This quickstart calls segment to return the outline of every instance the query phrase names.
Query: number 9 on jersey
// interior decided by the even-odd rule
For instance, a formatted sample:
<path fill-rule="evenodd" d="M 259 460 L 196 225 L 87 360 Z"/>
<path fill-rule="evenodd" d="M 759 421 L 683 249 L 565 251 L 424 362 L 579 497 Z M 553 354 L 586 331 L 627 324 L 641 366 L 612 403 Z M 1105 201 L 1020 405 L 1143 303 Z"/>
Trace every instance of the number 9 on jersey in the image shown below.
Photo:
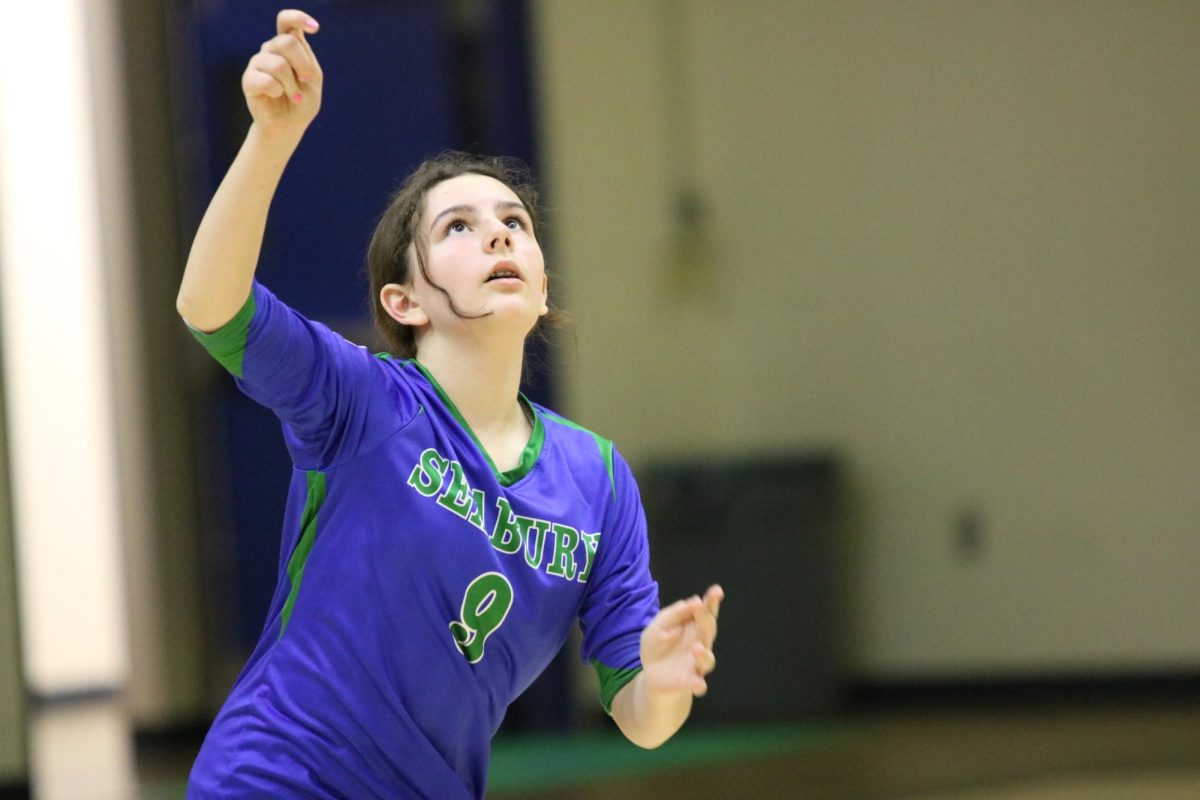
<path fill-rule="evenodd" d="M 487 638 L 504 623 L 513 603 L 513 589 L 505 576 L 497 572 L 488 572 L 480 575 L 469 583 L 465 591 L 461 609 L 461 620 L 449 622 L 449 628 L 459 649 L 471 664 L 475 664 L 482 659 Z"/>

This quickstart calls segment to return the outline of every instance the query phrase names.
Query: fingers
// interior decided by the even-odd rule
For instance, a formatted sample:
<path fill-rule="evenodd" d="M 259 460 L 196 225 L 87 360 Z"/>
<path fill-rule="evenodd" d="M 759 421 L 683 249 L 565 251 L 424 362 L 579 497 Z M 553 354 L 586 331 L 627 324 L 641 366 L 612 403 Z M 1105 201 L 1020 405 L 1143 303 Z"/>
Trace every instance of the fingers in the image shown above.
<path fill-rule="evenodd" d="M 711 646 L 715 640 L 717 631 L 717 621 L 699 598 L 693 598 L 689 603 L 688 607 L 692 614 L 692 621 L 695 625 L 700 640 L 706 646 Z"/>
<path fill-rule="evenodd" d="M 707 590 L 703 599 L 697 596 L 680 600 L 661 610 L 652 623 L 660 630 L 673 633 L 688 623 L 694 623 L 698 636 L 705 646 L 711 648 L 717 635 L 717 620 L 724 593 L 720 586 L 715 584 Z"/>
<path fill-rule="evenodd" d="M 714 671 L 716 662 L 714 653 L 697 641 L 693 646 L 694 671 L 690 678 L 690 687 L 694 696 L 701 697 L 707 694 L 708 686 L 706 676 Z"/>
<path fill-rule="evenodd" d="M 692 597 L 689 607 L 692 611 L 695 623 L 700 633 L 701 639 L 707 647 L 711 647 L 717 637 L 717 621 L 719 614 L 720 604 L 725 594 L 719 585 L 713 585 L 707 590 L 703 599 Z"/>
<path fill-rule="evenodd" d="M 320 68 L 315 56 L 304 34 L 316 34 L 319 29 L 319 23 L 305 12 L 292 9 L 280 11 L 277 17 L 277 39 L 289 36 L 297 42 L 307 57 L 309 64 L 307 69 L 297 69 L 296 73 L 302 82 L 318 80 L 322 77 Z"/>
<path fill-rule="evenodd" d="M 320 78 L 320 69 L 309 51 L 294 35 L 282 34 L 264 43 L 260 51 L 251 58 L 243 78 L 243 87 L 249 95 L 263 95 L 273 98 L 287 97 L 295 103 L 303 100 L 304 84 L 314 82 Z"/>
<path fill-rule="evenodd" d="M 288 36 L 296 40 L 308 58 L 310 65 L 307 71 L 312 77 L 305 77 L 306 71 L 297 70 L 297 74 L 306 82 L 321 77 L 320 67 L 312 50 L 304 34 L 316 34 L 319 30 L 319 23 L 312 17 L 305 12 L 293 9 L 286 9 L 277 13 L 277 39 Z"/>
<path fill-rule="evenodd" d="M 690 620 L 693 615 L 692 598 L 680 600 L 660 610 L 651 624 L 655 624 L 661 627 L 672 627 L 681 625 Z"/>
<path fill-rule="evenodd" d="M 278 12 L 276 21 L 278 34 L 285 34 L 291 31 L 315 33 L 319 30 L 319 23 L 312 17 L 299 9 L 285 9 Z"/>
<path fill-rule="evenodd" d="M 300 94 L 298 82 L 290 66 L 284 58 L 273 53 L 261 52 L 251 58 L 243 77 L 243 89 L 248 96 L 261 95 L 276 99 L 286 96 L 293 100 Z"/>
<path fill-rule="evenodd" d="M 248 96 L 264 96 L 276 99 L 285 97 L 298 104 L 303 98 L 304 84 L 319 83 L 323 76 L 315 55 L 304 37 L 305 32 L 314 33 L 320 28 L 315 19 L 300 10 L 288 9 L 277 14 L 277 35 L 264 43 L 257 54 L 251 58 L 243 77 L 243 89 Z"/>
<path fill-rule="evenodd" d="M 264 43 L 261 50 L 281 56 L 286 60 L 289 66 L 299 81 L 307 83 L 313 81 L 320 76 L 320 68 L 311 49 L 301 35 L 281 34 Z"/>
<path fill-rule="evenodd" d="M 643 633 L 641 657 L 643 666 L 647 673 L 656 676 L 652 679 L 655 689 L 673 691 L 686 690 L 698 698 L 708 692 L 707 676 L 715 670 L 716 660 L 710 636 L 702 630 L 702 624 L 709 626 L 711 637 L 715 638 L 715 620 L 700 598 L 692 597 L 675 603 L 662 610 L 651 625 Z"/>
<path fill-rule="evenodd" d="M 704 603 L 715 620 L 718 617 L 720 604 L 724 598 L 724 591 L 720 585 L 714 584 L 707 589 L 704 596 Z"/>
<path fill-rule="evenodd" d="M 689 680 L 691 692 L 694 696 L 701 697 L 707 694 L 708 688 L 706 677 L 715 670 L 716 662 L 715 655 L 711 649 L 705 646 L 698 641 L 693 643 L 692 649 L 693 663 L 693 670 Z"/>

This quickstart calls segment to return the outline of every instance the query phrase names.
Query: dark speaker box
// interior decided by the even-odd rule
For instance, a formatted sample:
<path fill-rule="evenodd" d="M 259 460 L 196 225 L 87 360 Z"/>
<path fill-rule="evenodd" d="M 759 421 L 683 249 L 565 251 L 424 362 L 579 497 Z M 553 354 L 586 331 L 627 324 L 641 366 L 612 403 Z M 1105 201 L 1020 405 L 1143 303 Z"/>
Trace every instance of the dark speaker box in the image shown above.
<path fill-rule="evenodd" d="M 648 521 L 652 572 L 659 582 L 662 604 L 703 592 L 711 583 L 719 583 L 726 591 L 715 649 L 717 669 L 709 678 L 709 693 L 694 705 L 693 720 L 742 723 L 804 719 L 835 710 L 842 682 L 840 650 L 845 638 L 842 625 L 840 535 L 837 510 L 839 469 L 833 456 L 809 457 L 650 463 L 637 474 Z"/>

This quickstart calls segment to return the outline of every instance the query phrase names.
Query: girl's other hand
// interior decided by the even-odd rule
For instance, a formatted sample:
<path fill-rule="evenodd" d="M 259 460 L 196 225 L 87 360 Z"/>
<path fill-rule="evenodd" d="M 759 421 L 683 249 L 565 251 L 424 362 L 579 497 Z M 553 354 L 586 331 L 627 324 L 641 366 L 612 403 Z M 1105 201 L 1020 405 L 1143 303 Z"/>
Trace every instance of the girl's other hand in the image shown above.
<path fill-rule="evenodd" d="M 277 14 L 277 35 L 263 44 L 259 52 L 250 59 L 242 78 L 242 88 L 254 123 L 267 135 L 299 138 L 317 114 L 320 106 L 323 75 L 319 64 L 305 36 L 317 32 L 319 26 L 316 20 L 302 11 L 288 8 Z"/>
<path fill-rule="evenodd" d="M 695 696 L 702 696 L 708 691 L 706 676 L 716 668 L 713 647 L 717 632 L 717 619 L 724 592 L 718 584 L 709 587 L 703 598 L 695 596 L 675 603 L 663 609 L 643 632 L 641 640 L 641 657 L 647 690 L 659 692 L 689 692 Z"/>

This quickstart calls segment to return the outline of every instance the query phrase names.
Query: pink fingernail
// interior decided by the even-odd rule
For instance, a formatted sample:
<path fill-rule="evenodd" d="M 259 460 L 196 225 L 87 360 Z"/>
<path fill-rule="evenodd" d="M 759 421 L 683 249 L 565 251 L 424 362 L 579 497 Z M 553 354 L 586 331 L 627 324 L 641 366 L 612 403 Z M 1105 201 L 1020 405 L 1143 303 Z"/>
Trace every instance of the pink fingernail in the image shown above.
<path fill-rule="evenodd" d="M 304 99 L 301 93 L 297 92 L 292 96 L 293 102 L 299 103 Z"/>
<path fill-rule="evenodd" d="M 305 26 L 307 30 L 315 32 L 319 27 L 318 23 L 314 20 L 310 18 L 306 21 Z"/>

